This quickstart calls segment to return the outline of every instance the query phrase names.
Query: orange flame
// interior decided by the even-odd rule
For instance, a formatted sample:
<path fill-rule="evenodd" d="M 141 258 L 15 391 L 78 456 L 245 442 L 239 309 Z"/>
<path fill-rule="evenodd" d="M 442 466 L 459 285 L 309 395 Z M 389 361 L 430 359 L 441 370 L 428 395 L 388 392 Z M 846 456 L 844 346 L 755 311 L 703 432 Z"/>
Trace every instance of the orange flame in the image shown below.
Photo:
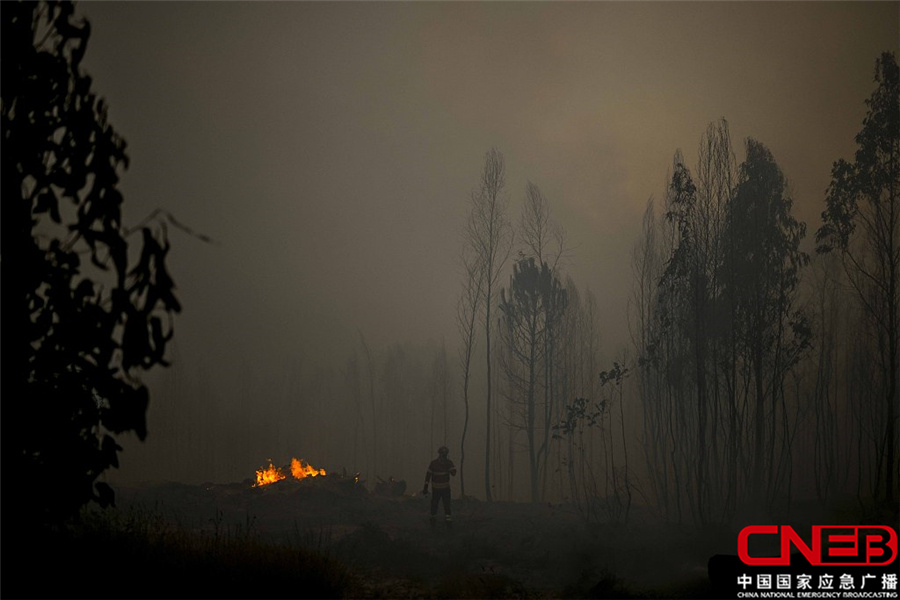
<path fill-rule="evenodd" d="M 282 469 L 274 466 L 270 458 L 268 467 L 264 467 L 256 471 L 256 482 L 253 487 L 261 486 L 271 484 L 284 479 L 287 477 Z M 292 458 L 291 465 L 291 473 L 295 479 L 303 479 L 307 477 L 326 476 L 326 469 L 315 469 L 308 463 L 304 466 L 301 459 Z"/>
<path fill-rule="evenodd" d="M 268 468 L 264 467 L 256 471 L 256 483 L 254 487 L 271 484 L 286 478 L 286 477 L 280 468 L 275 467 L 270 460 Z"/>
<path fill-rule="evenodd" d="M 297 479 L 302 479 L 309 476 L 313 477 L 326 475 L 326 471 L 323 469 L 316 469 L 307 463 L 304 467 L 300 459 L 292 458 L 291 465 L 291 471 L 293 476 Z"/>

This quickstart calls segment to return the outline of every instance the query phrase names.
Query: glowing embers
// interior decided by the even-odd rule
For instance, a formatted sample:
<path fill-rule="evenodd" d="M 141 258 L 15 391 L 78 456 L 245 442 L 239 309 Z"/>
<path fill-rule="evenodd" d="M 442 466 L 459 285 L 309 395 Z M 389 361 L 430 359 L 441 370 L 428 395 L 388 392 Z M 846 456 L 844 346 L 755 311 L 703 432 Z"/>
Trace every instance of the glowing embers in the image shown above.
<path fill-rule="evenodd" d="M 253 487 L 268 485 L 287 478 L 285 470 L 279 467 L 275 467 L 270 458 L 268 467 L 264 467 L 256 471 L 256 482 Z M 317 469 L 313 467 L 308 463 L 304 465 L 302 459 L 292 458 L 290 466 L 290 472 L 293 477 L 298 480 L 311 477 L 326 476 L 326 469 Z"/>

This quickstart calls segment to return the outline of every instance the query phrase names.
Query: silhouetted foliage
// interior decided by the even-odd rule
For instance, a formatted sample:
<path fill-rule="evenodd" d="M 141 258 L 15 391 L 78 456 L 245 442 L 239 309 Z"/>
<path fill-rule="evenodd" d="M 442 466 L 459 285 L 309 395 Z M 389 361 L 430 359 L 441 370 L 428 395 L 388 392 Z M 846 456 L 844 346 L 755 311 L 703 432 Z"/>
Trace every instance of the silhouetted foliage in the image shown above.
<path fill-rule="evenodd" d="M 871 421 L 874 428 L 884 429 L 870 441 L 876 467 L 872 493 L 892 503 L 896 492 L 898 371 L 900 367 L 900 252 L 900 69 L 893 54 L 886 52 L 877 59 L 874 80 L 878 87 L 866 102 L 868 109 L 862 128 L 856 137 L 857 147 L 853 163 L 840 158 L 833 166 L 831 183 L 827 191 L 826 208 L 822 214 L 823 223 L 816 235 L 818 253 L 837 253 L 840 257 L 848 280 L 871 323 L 877 347 L 873 352 L 873 361 L 878 363 L 878 377 L 883 405 L 875 409 Z"/>
<path fill-rule="evenodd" d="M 18 3 L 2 4 L 2 245 L 4 320 L 16 326 L 4 332 L 4 478 L 27 482 L 14 497 L 4 496 L 5 520 L 8 524 L 11 507 L 31 511 L 34 518 L 58 523 L 92 500 L 106 506 L 114 501 L 112 489 L 96 478 L 108 468 L 118 466 L 117 434 L 131 431 L 145 439 L 148 390 L 138 379 L 139 372 L 164 362 L 164 350 L 172 335 L 172 315 L 180 310 L 165 263 L 169 247 L 162 222 L 156 232 L 143 226 L 134 255 L 128 238 L 136 232 L 123 227 L 119 172 L 129 165 L 124 142 L 107 121 L 107 105 L 91 91 L 92 79 L 80 68 L 90 33 L 89 22 L 75 18 L 72 2 Z"/>
<path fill-rule="evenodd" d="M 723 265 L 730 275 L 724 292 L 734 313 L 733 325 L 740 356 L 752 375 L 754 433 L 753 438 L 752 481 L 758 484 L 755 493 L 763 497 L 763 481 L 769 490 L 774 489 L 776 474 L 780 472 L 776 455 L 778 406 L 783 403 L 785 374 L 791 370 L 810 343 L 810 330 L 804 314 L 795 308 L 795 298 L 801 269 L 808 264 L 808 256 L 799 249 L 805 233 L 805 224 L 796 220 L 791 213 L 792 203 L 785 178 L 769 149 L 756 140 L 748 139 L 746 143 L 746 160 L 742 163 L 733 199 L 728 208 L 725 231 L 730 243 L 726 248 Z"/>
<path fill-rule="evenodd" d="M 514 265 L 509 287 L 501 290 L 500 310 L 502 314 L 501 338 L 508 352 L 505 369 L 510 385 L 511 400 L 517 417 L 515 425 L 526 433 L 531 483 L 531 500 L 536 503 L 539 499 L 539 474 L 548 454 L 551 417 L 546 411 L 549 396 L 545 394 L 544 401 L 539 396 L 539 387 L 542 383 L 545 390 L 549 387 L 549 379 L 541 374 L 547 372 L 548 361 L 552 360 L 547 341 L 556 325 L 563 317 L 567 304 L 567 293 L 546 262 L 537 265 L 534 257 L 521 257 Z M 547 431 L 544 440 L 539 439 L 541 430 Z"/>
<path fill-rule="evenodd" d="M 796 436 L 796 409 L 789 404 L 796 391 L 787 388 L 801 374 L 798 365 L 812 343 L 812 330 L 799 298 L 801 274 L 810 259 L 800 248 L 806 225 L 793 217 L 789 182 L 764 144 L 748 138 L 745 161 L 736 167 L 726 120 L 710 124 L 700 142 L 698 178 L 694 179 L 680 152 L 676 152 L 665 201 L 664 221 L 657 222 L 650 204 L 644 222 L 644 239 L 635 260 L 635 273 L 640 279 L 637 300 L 640 313 L 638 324 L 640 391 L 643 404 L 644 448 L 654 492 L 669 518 L 682 518 L 682 513 L 701 523 L 729 518 L 744 503 L 769 504 L 792 493 L 792 444 Z"/>

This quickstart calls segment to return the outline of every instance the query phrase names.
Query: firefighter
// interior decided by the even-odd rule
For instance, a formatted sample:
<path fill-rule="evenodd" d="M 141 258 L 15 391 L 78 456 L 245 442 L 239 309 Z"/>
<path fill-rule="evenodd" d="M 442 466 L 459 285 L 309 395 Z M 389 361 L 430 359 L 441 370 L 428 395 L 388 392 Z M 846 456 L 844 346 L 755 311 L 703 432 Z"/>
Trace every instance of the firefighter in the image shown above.
<path fill-rule="evenodd" d="M 432 485 L 433 495 L 432 494 L 430 520 L 433 525 L 436 519 L 439 500 L 443 502 L 445 519 L 448 523 L 452 521 L 451 510 L 450 477 L 456 475 L 455 465 L 448 459 L 449 449 L 445 446 L 441 446 L 438 450 L 438 457 L 431 462 L 426 473 L 424 486 L 422 492 L 423 496 L 428 494 L 429 481 Z"/>

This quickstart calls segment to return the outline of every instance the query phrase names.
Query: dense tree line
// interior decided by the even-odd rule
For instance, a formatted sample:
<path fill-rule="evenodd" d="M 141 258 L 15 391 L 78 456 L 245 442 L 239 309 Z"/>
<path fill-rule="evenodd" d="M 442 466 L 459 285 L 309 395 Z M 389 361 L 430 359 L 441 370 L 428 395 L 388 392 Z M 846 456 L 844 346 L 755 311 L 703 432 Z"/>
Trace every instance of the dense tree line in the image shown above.
<path fill-rule="evenodd" d="M 701 140 L 696 178 L 677 152 L 660 216 L 653 202 L 648 203 L 642 238 L 634 253 L 635 285 L 633 320 L 640 365 L 639 395 L 643 412 L 643 440 L 650 490 L 669 519 L 718 522 L 749 506 L 766 507 L 790 501 L 796 489 L 797 465 L 813 465 L 812 479 L 819 498 L 853 490 L 860 499 L 893 501 L 896 494 L 897 354 L 898 169 L 897 66 L 892 54 L 885 54 L 877 60 L 875 93 L 867 102 L 869 110 L 859 136 L 855 163 L 836 161 L 818 233 L 816 263 L 800 248 L 807 227 L 791 215 L 792 200 L 786 178 L 770 151 L 755 139 L 746 140 L 744 161 L 736 167 L 726 121 L 711 124 Z M 830 257 L 837 253 L 840 270 Z"/>
<path fill-rule="evenodd" d="M 621 517 L 636 490 L 672 521 L 721 522 L 745 508 L 782 506 L 811 487 L 822 500 L 851 491 L 861 499 L 894 501 L 897 485 L 897 280 L 898 164 L 897 69 L 894 55 L 886 53 L 877 60 L 875 83 L 854 162 L 836 161 L 813 256 L 804 250 L 808 225 L 794 218 L 790 182 L 766 144 L 747 138 L 741 162 L 736 158 L 727 121 L 712 122 L 701 138 L 694 170 L 677 151 L 661 206 L 649 200 L 641 237 L 633 251 L 634 288 L 630 317 L 634 361 L 625 353 L 613 369 L 603 371 L 595 349 L 597 321 L 574 283 L 563 275 L 564 236 L 550 218 L 549 203 L 533 183 L 526 184 L 523 216 L 511 242 L 505 236 L 503 249 L 517 248 L 517 258 L 509 262 L 508 284 L 488 300 L 484 287 L 497 288 L 497 276 L 485 277 L 485 256 L 470 242 L 461 301 L 463 357 L 472 358 L 474 313 L 481 312 L 486 340 L 495 326 L 500 349 L 484 353 L 488 365 L 497 364 L 503 376 L 485 381 L 489 399 L 500 389 L 507 406 L 496 409 L 489 400 L 484 444 L 486 482 L 499 477 L 508 491 L 525 489 L 531 501 L 552 497 L 573 501 L 593 516 Z M 472 218 L 486 227 L 484 185 L 473 195 Z M 643 449 L 642 477 L 627 462 L 629 447 Z M 483 182 L 503 159 L 494 149 L 486 157 Z M 466 405 L 474 391 L 470 367 L 463 369 Z M 527 487 L 515 479 L 519 462 L 527 466 Z M 509 235 L 508 218 L 491 213 Z M 507 261 L 491 263 L 492 274 Z M 505 211 L 506 200 L 492 206 Z M 490 309 L 501 315 L 491 323 Z M 490 424 L 499 415 L 502 427 Z"/>
<path fill-rule="evenodd" d="M 711 124 L 701 141 L 697 183 L 680 153 L 676 153 L 661 219 L 655 219 L 649 205 L 642 247 L 635 254 L 636 270 L 639 274 L 638 343 L 641 367 L 640 395 L 643 408 L 645 445 L 652 487 L 670 517 L 689 515 L 700 523 L 732 515 L 742 497 L 763 505 L 784 493 L 790 486 L 790 447 L 796 422 L 787 400 L 786 380 L 810 345 L 811 332 L 798 298 L 800 270 L 808 263 L 808 256 L 799 249 L 806 227 L 792 217 L 787 181 L 769 150 L 759 141 L 747 139 L 745 160 L 736 167 L 726 121 Z"/>

